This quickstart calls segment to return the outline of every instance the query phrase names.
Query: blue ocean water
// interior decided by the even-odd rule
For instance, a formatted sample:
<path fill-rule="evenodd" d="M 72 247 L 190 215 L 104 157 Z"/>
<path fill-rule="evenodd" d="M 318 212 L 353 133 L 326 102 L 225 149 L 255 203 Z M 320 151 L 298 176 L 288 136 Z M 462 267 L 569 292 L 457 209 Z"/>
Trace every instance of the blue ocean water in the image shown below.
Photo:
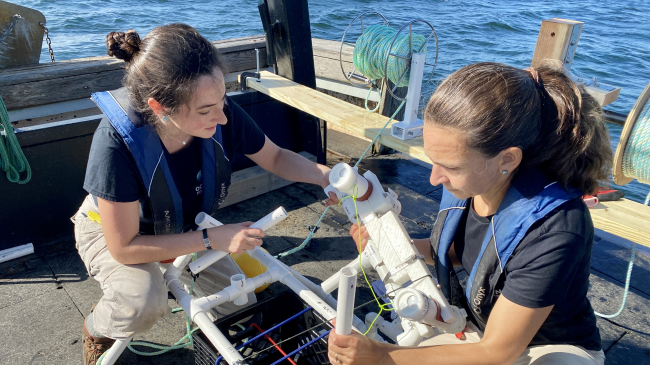
<path fill-rule="evenodd" d="M 393 26 L 399 27 L 412 19 L 423 19 L 434 25 L 439 41 L 439 59 L 432 83 L 423 91 L 426 98 L 440 81 L 457 69 L 471 63 L 483 61 L 501 62 L 523 68 L 530 65 L 542 19 L 560 18 L 584 21 L 584 26 L 571 71 L 576 75 L 586 78 L 597 77 L 600 82 L 622 87 L 619 99 L 605 108 L 627 114 L 650 79 L 650 23 L 648 19 L 650 0 L 634 1 L 608 1 L 588 0 L 560 1 L 438 0 L 310 0 L 309 5 L 312 36 L 339 41 L 348 24 L 357 14 L 367 11 L 377 11 L 383 14 Z M 196 27 L 203 35 L 212 40 L 262 34 L 262 26 L 257 9 L 257 0 L 191 0 L 181 1 L 161 0 L 147 1 L 109 0 L 29 0 L 14 2 L 40 11 L 46 16 L 56 60 L 63 60 L 102 55 L 106 52 L 104 38 L 108 32 L 135 29 L 143 36 L 156 26 L 174 22 L 183 22 Z M 643 201 L 650 188 L 635 181 L 621 188 L 632 200 Z M 619 126 L 608 124 L 613 148 L 617 145 L 621 130 Z M 50 61 L 44 44 L 41 62 Z M 434 52 L 428 52 L 428 61 L 433 61 Z"/>

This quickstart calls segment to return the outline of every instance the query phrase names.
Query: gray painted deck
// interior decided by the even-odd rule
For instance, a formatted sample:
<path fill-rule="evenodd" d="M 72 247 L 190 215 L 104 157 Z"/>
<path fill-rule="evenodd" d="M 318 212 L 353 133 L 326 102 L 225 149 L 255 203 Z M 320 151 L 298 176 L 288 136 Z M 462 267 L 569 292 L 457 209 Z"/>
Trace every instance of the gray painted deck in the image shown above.
<path fill-rule="evenodd" d="M 101 296 L 100 286 L 88 276 L 71 242 L 58 243 L 63 248 L 54 254 L 29 257 L 0 265 L 0 325 L 0 364 L 81 364 L 81 325 L 90 308 Z M 277 254 L 300 244 L 307 235 L 307 226 L 315 223 L 324 209 L 320 201 L 324 197 L 319 188 L 303 184 L 296 184 L 220 210 L 216 218 L 225 223 L 259 219 L 281 204 L 287 209 L 290 217 L 269 231 L 264 246 L 270 253 Z M 599 319 L 599 327 L 608 364 L 650 364 L 650 255 L 644 250 L 637 255 L 628 304 L 622 315 L 612 320 Z M 428 237 L 439 206 L 440 190 L 428 184 L 428 169 L 395 154 L 366 158 L 361 166 L 376 173 L 382 183 L 398 193 L 403 207 L 402 218 L 405 226 L 414 238 Z M 341 209 L 337 207 L 327 217 L 307 248 L 282 260 L 317 283 L 330 276 L 355 257 L 356 251 L 348 234 L 349 224 Z M 625 274 L 630 253 L 624 242 L 600 233 L 593 248 L 591 284 L 589 296 L 595 310 L 608 313 L 616 312 L 621 301 Z M 185 334 L 185 316 L 181 311 L 164 318 L 146 333 L 139 335 L 135 339 L 165 345 L 173 344 Z M 365 148 L 366 142 L 330 130 L 328 147 L 337 153 L 328 154 L 328 163 L 332 165 L 342 161 L 350 162 L 345 156 L 359 156 Z M 125 350 L 120 359 L 123 364 L 194 364 L 192 348 L 186 348 L 155 357 L 143 357 Z M 367 302 L 372 297 L 365 283 L 360 279 L 356 305 Z M 269 295 L 282 288 L 274 284 L 264 295 Z M 359 314 L 377 309 L 372 305 L 359 310 Z M 170 299 L 170 306 L 178 307 L 174 301 Z"/>

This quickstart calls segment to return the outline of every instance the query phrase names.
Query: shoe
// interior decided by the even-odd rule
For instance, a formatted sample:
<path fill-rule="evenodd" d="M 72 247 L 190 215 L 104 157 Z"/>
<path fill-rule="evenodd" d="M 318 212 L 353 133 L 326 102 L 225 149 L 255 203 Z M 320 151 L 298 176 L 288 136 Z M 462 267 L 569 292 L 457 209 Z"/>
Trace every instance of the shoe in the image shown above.
<path fill-rule="evenodd" d="M 84 320 L 82 337 L 83 351 L 83 365 L 96 365 L 98 360 L 104 352 L 111 348 L 115 341 L 114 339 L 106 338 L 97 338 L 90 335 L 87 331 Z M 92 305 L 91 312 L 92 313 L 96 305 Z M 115 365 L 120 365 L 119 361 L 115 361 Z"/>

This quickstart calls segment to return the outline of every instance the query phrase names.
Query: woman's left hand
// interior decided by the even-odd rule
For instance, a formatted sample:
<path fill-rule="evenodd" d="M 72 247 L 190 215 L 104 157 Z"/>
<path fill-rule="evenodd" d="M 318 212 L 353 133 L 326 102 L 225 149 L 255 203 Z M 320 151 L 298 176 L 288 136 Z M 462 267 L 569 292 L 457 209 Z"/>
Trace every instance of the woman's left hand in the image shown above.
<path fill-rule="evenodd" d="M 329 333 L 328 346 L 328 357 L 331 364 L 336 365 L 380 365 L 386 353 L 384 348 L 381 343 L 377 342 L 354 332 L 350 335 L 337 335 L 334 329 Z"/>

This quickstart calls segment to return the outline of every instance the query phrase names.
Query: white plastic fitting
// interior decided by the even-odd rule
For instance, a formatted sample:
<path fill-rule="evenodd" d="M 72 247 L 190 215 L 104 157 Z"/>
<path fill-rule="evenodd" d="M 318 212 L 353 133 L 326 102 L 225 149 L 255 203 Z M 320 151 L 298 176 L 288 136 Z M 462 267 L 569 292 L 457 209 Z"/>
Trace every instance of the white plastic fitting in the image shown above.
<path fill-rule="evenodd" d="M 337 305 L 337 314 L 336 333 L 340 335 L 350 335 L 352 330 L 353 312 L 357 278 L 357 269 L 349 267 L 345 267 L 340 270 L 339 281 Z"/>
<path fill-rule="evenodd" d="M 358 197 L 364 196 L 368 190 L 368 186 L 369 182 L 364 177 L 360 175 L 356 169 L 345 163 L 336 164 L 329 175 L 329 180 L 332 187 L 348 195 L 354 195 Z"/>
<path fill-rule="evenodd" d="M 238 297 L 234 300 L 234 304 L 240 306 L 245 305 L 248 301 L 248 297 L 244 291 L 246 284 L 246 279 L 245 275 L 241 274 L 238 274 L 231 276 L 230 280 L 233 288 L 237 289 L 241 292 Z"/>

